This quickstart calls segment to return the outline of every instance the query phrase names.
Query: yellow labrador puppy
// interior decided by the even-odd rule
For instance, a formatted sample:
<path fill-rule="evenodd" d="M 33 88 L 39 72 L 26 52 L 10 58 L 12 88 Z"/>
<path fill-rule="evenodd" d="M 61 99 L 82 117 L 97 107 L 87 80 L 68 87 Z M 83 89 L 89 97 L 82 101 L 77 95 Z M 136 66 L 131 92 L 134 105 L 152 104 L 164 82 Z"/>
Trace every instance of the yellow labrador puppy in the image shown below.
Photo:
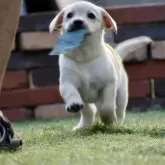
<path fill-rule="evenodd" d="M 122 63 L 122 59 L 130 52 L 135 50 L 151 42 L 150 37 L 139 37 L 125 41 L 117 46 L 115 50 L 110 46 L 104 42 L 104 28 L 111 29 L 115 32 L 117 32 L 117 25 L 113 18 L 102 8 L 88 2 L 82 1 L 70 5 L 63 9 L 52 21 L 49 28 L 50 32 L 59 29 L 63 32 L 81 29 L 85 29 L 88 33 L 82 45 L 74 50 L 64 55 L 60 55 L 59 59 L 60 75 L 60 92 L 66 104 L 66 110 L 69 112 L 76 112 L 80 111 L 81 117 L 78 125 L 72 130 L 75 130 L 89 126 L 94 122 L 95 117 L 97 110 L 95 103 L 99 102 L 99 107 L 101 120 L 106 124 L 123 123 L 128 100 L 128 78 Z"/>

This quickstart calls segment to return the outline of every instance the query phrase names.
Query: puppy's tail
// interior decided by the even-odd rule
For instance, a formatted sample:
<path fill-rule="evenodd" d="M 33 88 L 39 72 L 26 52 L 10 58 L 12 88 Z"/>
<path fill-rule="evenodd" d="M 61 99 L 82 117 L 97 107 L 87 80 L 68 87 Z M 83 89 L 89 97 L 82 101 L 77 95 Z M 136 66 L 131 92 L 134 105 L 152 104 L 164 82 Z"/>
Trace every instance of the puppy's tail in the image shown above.
<path fill-rule="evenodd" d="M 152 43 L 152 39 L 150 37 L 146 36 L 142 36 L 138 37 L 126 40 L 118 44 L 115 49 L 116 51 L 123 60 L 126 56 L 135 51 L 138 49 L 139 49 L 151 43 Z"/>

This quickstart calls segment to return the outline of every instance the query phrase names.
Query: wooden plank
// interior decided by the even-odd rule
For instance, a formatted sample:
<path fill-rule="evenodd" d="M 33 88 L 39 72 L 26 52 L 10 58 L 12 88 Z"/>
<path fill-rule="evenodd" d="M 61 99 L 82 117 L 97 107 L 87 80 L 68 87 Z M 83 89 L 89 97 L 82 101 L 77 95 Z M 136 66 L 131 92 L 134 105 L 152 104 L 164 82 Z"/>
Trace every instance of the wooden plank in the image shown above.
<path fill-rule="evenodd" d="M 151 49 L 152 53 L 151 52 L 152 59 L 161 60 L 165 60 L 165 41 L 157 41 L 159 42 L 154 42 L 152 45 L 152 51 Z"/>
<path fill-rule="evenodd" d="M 56 42 L 57 38 L 59 35 L 59 33 L 55 32 L 52 34 L 51 34 L 48 32 L 39 31 L 37 32 L 24 32 L 20 34 L 20 49 L 26 51 L 40 50 L 49 49 L 53 48 Z"/>
<path fill-rule="evenodd" d="M 158 23 L 154 24 L 148 24 L 134 25 L 130 25 L 120 26 L 118 27 L 118 31 L 117 35 L 114 36 L 116 42 L 120 42 L 125 40 L 139 36 L 144 35 L 151 37 L 154 40 L 165 40 L 165 23 Z"/>
<path fill-rule="evenodd" d="M 34 89 L 28 89 L 13 91 L 5 92 L 1 92 L 0 99 L 0 107 L 3 108 L 9 108 L 27 106 L 32 106 L 44 104 L 50 104 L 59 103 L 63 102 L 61 97 L 60 96 L 58 86 L 53 86 L 55 87 L 49 87 Z"/>
<path fill-rule="evenodd" d="M 125 67 L 128 74 L 129 80 L 145 80 L 153 78 L 165 78 L 165 60 L 163 61 L 150 61 L 139 63 L 131 63 L 133 64 L 129 63 L 125 64 Z"/>
<path fill-rule="evenodd" d="M 48 30 L 49 25 L 51 21 L 54 17 L 55 16 L 55 12 L 45 12 L 47 13 L 43 12 L 45 13 L 40 13 L 30 14 L 27 16 L 21 16 L 20 19 L 17 32 L 35 31 L 42 30 Z"/>
<path fill-rule="evenodd" d="M 136 111 L 141 110 L 146 111 L 147 109 L 151 107 L 151 99 L 149 98 L 130 98 L 128 102 L 128 104 L 127 109 L 130 110 L 138 110 Z"/>
<path fill-rule="evenodd" d="M 165 3 L 159 3 L 161 4 L 155 3 L 150 3 L 152 4 L 148 4 L 132 5 L 122 6 L 111 8 L 107 8 L 108 13 L 116 20 L 117 24 L 121 25 L 122 24 L 137 24 L 141 23 L 158 22 L 164 22 L 165 18 Z"/>
<path fill-rule="evenodd" d="M 165 78 L 163 79 L 156 79 L 154 80 L 154 84 L 155 90 L 154 88 L 155 92 L 155 96 L 158 97 L 165 97 Z"/>
<path fill-rule="evenodd" d="M 58 68 L 58 56 L 50 56 L 47 54 L 51 51 L 49 50 L 47 51 L 29 52 L 13 52 L 10 59 L 8 63 L 7 69 L 10 70 L 26 70 L 36 68 L 51 67 Z"/>
<path fill-rule="evenodd" d="M 70 113 L 65 110 L 65 106 L 64 104 L 60 104 L 56 103 L 58 104 L 53 104 L 45 105 L 37 106 L 34 110 L 34 114 L 36 119 L 45 119 L 60 118 L 71 117 L 79 115 L 79 113 Z"/>
<path fill-rule="evenodd" d="M 59 84 L 59 70 L 58 68 L 48 67 L 50 68 L 45 68 L 33 69 L 30 74 L 31 74 L 32 82 L 31 82 L 32 84 L 30 85 L 37 87 L 42 87 L 55 85 Z"/>
<path fill-rule="evenodd" d="M 5 72 L 5 73 L 2 85 L 2 89 L 3 91 L 8 90 L 8 91 L 11 90 L 20 89 L 27 88 L 29 87 L 28 74 L 27 75 L 26 71 L 12 71 L 8 72 L 9 71 Z"/>
<path fill-rule="evenodd" d="M 127 110 L 136 111 L 149 111 L 151 108 L 158 107 L 156 106 L 164 108 L 165 106 L 165 97 L 163 98 L 157 98 L 153 99 L 147 98 L 133 98 L 129 99 L 128 106 L 127 105 Z"/>
<path fill-rule="evenodd" d="M 115 7 L 109 8 L 111 7 L 106 8 L 107 12 L 115 19 L 118 25 L 129 24 L 149 23 L 150 22 L 164 22 L 165 18 L 165 3 L 161 3 L 163 4 L 152 4 L 128 6 L 119 7 Z M 18 29 L 19 33 L 21 31 L 30 31 L 47 30 L 50 22 L 54 17 L 57 13 L 58 12 L 48 12 L 44 13 L 39 13 L 31 14 L 27 16 L 22 16 L 20 17 L 20 21 Z"/>
<path fill-rule="evenodd" d="M 17 107 L 19 108 L 15 108 L 1 109 L 1 110 L 7 118 L 11 121 L 25 120 L 32 119 L 33 113 L 34 112 L 30 109 L 23 107 Z"/>
<path fill-rule="evenodd" d="M 151 106 L 154 106 L 163 107 L 164 109 L 165 105 L 165 97 L 161 98 L 157 98 L 153 100 L 152 99 Z"/>
<path fill-rule="evenodd" d="M 150 88 L 150 84 L 148 80 L 141 80 L 139 81 L 130 81 L 129 84 L 129 97 L 133 98 L 144 97 L 149 97 L 151 95 Z"/>

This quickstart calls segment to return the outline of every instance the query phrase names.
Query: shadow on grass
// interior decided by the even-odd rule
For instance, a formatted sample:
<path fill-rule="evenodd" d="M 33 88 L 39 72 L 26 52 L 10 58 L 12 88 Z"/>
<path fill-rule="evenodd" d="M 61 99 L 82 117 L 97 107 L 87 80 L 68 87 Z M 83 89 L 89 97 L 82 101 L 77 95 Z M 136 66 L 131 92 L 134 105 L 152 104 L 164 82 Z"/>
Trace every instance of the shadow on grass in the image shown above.
<path fill-rule="evenodd" d="M 159 138 L 164 137 L 165 133 L 165 130 L 161 128 L 156 127 L 152 127 L 138 128 L 137 129 L 132 127 L 133 128 L 128 128 L 124 126 L 108 126 L 100 124 L 97 124 L 93 125 L 93 127 L 86 129 L 81 130 L 74 133 L 80 136 L 90 136 L 94 134 L 100 134 L 98 133 L 107 134 L 120 134 L 124 135 L 129 134 L 133 134 L 137 135 L 136 134 L 145 136 L 149 136 L 155 138 Z"/>

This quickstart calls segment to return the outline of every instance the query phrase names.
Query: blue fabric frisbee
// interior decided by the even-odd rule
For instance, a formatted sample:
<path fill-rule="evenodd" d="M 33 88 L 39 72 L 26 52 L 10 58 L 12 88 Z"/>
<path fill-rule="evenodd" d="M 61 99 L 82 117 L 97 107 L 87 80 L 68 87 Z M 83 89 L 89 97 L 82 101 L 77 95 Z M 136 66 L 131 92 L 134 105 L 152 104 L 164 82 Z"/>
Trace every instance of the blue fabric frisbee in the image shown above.
<path fill-rule="evenodd" d="M 86 32 L 86 30 L 82 29 L 81 30 L 77 30 L 72 32 L 66 32 L 58 38 L 58 39 L 55 46 L 52 50 L 49 55 L 57 55 L 64 54 L 80 46 L 81 43 L 84 39 Z"/>

